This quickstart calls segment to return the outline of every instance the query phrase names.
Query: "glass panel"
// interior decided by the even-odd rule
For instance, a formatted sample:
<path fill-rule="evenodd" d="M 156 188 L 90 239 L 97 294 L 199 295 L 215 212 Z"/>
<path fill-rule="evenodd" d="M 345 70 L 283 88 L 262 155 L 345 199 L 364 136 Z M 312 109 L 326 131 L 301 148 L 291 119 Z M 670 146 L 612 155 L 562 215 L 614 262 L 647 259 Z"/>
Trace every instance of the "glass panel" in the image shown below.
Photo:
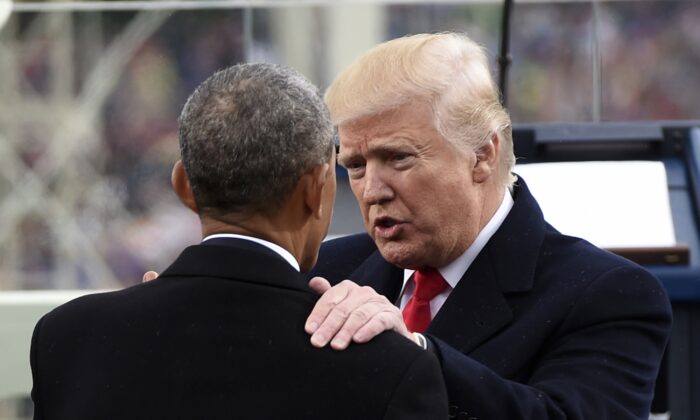
<path fill-rule="evenodd" d="M 590 121 L 592 117 L 592 84 L 591 25 L 592 9 L 590 4 L 581 2 L 574 3 L 536 4 L 516 4 L 512 15 L 511 30 L 511 41 L 513 61 L 510 73 L 508 107 L 514 122 Z"/>
<path fill-rule="evenodd" d="M 427 32 L 452 31 L 467 33 L 471 38 L 487 47 L 490 52 L 495 53 L 498 47 L 498 42 L 501 8 L 499 4 L 487 4 L 471 3 L 463 5 L 452 4 L 448 5 L 433 4 L 429 5 L 393 5 L 387 7 L 387 28 L 386 39 L 390 39 L 408 34 Z"/>
<path fill-rule="evenodd" d="M 641 2 L 613 2 L 604 5 L 601 22 L 602 88 L 602 106 L 604 120 L 637 120 L 700 119 L 700 24 L 700 1 L 645 1 Z"/>

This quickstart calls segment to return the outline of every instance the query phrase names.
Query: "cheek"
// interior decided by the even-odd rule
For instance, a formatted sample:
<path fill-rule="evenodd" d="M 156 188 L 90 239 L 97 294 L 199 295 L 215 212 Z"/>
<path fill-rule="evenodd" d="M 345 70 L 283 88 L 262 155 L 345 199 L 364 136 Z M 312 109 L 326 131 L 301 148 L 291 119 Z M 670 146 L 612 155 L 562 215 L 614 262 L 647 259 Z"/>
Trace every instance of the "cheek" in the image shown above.
<path fill-rule="evenodd" d="M 421 198 L 422 205 L 424 208 L 422 213 L 426 215 L 431 224 L 439 229 L 441 236 L 453 234 L 453 230 L 463 230 L 471 217 L 473 205 L 472 198 L 469 193 L 468 187 L 458 180 L 451 182 L 444 180 L 448 182 L 433 183 L 430 188 L 426 189 L 426 193 Z"/>

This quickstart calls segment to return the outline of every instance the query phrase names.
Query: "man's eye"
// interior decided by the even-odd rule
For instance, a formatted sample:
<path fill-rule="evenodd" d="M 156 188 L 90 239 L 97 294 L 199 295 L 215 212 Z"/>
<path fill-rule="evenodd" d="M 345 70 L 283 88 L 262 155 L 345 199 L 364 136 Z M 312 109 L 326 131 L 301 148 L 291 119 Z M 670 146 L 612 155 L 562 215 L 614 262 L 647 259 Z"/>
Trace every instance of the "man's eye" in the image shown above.
<path fill-rule="evenodd" d="M 390 162 L 392 162 L 398 164 L 408 164 L 413 156 L 412 154 L 408 153 L 395 153 L 390 156 Z"/>
<path fill-rule="evenodd" d="M 346 169 L 350 170 L 354 170 L 361 169 L 364 167 L 364 163 L 362 162 L 351 162 L 346 165 Z"/>

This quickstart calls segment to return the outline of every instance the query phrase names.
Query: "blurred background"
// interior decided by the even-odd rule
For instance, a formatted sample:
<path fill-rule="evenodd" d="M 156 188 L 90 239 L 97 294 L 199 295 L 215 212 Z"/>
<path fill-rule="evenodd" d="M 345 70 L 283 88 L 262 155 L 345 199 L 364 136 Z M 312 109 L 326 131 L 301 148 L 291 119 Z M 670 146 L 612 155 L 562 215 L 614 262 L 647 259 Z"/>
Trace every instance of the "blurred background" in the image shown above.
<path fill-rule="evenodd" d="M 299 70 L 323 90 L 350 61 L 376 43 L 405 34 L 440 31 L 461 31 L 487 47 L 496 71 L 502 1 L 401 2 L 397 1 L 184 1 L 28 2 L 0 0 L 0 18 L 3 9 L 11 12 L 0 30 L 0 291 L 39 289 L 93 289 L 120 288 L 138 283 L 145 270 L 162 271 L 185 246 L 200 241 L 198 219 L 178 202 L 169 185 L 170 169 L 178 157 L 177 115 L 193 88 L 218 69 L 249 60 L 287 64 Z M 511 24 L 512 65 L 508 87 L 508 107 L 514 122 L 564 122 L 673 120 L 700 119 L 700 1 L 516 1 Z M 357 208 L 340 170 L 339 191 L 331 235 L 362 231 Z M 0 391 L 0 418 L 30 418 L 31 406 L 25 394 L 5 396 Z"/>

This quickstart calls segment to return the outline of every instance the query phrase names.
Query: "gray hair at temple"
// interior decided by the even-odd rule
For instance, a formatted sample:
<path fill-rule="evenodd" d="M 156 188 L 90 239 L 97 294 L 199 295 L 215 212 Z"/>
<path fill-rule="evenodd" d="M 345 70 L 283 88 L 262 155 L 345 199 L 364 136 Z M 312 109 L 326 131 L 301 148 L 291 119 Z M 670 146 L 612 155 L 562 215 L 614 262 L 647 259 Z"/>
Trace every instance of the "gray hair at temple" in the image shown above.
<path fill-rule="evenodd" d="M 179 139 L 182 158 L 200 214 L 219 216 L 235 213 L 245 215 L 255 213 L 274 214 L 286 200 L 302 175 L 316 166 L 329 162 L 333 148 L 333 131 L 328 112 L 316 87 L 297 72 L 285 66 L 255 63 L 235 65 L 214 74 L 201 84 L 189 98 L 179 118 Z"/>
<path fill-rule="evenodd" d="M 413 101 L 428 100 L 433 110 L 435 128 L 446 139 L 458 147 L 468 146 L 478 154 L 480 149 L 495 133 L 500 138 L 500 160 L 497 175 L 499 181 L 506 186 L 511 186 L 515 179 L 511 172 L 516 160 L 513 153 L 512 130 L 510 117 L 500 103 L 498 90 L 493 80 L 484 49 L 464 35 L 455 33 L 439 33 L 435 34 L 421 34 L 394 39 L 375 46 L 357 59 L 337 77 L 326 92 L 325 99 L 335 126 L 360 118 L 391 110 Z"/>

